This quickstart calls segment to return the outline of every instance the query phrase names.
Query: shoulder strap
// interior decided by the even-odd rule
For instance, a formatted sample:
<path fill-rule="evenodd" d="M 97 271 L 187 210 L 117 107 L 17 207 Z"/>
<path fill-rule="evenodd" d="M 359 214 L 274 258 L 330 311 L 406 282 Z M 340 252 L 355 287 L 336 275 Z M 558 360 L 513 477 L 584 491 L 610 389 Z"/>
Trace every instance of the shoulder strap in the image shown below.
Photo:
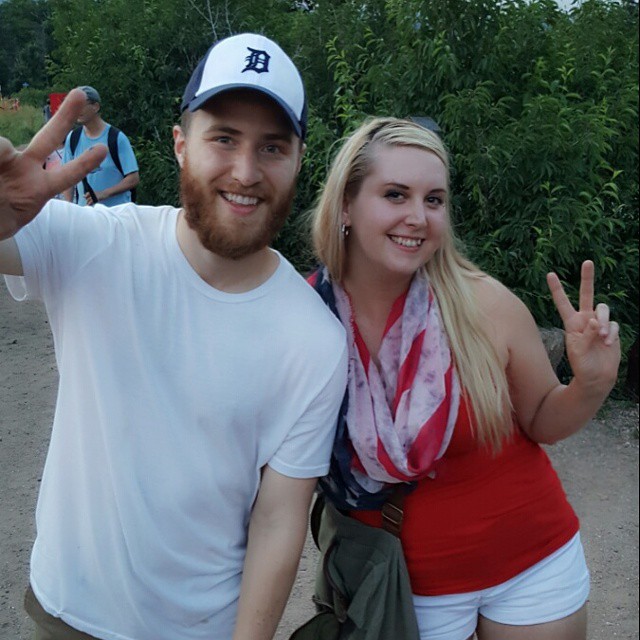
<path fill-rule="evenodd" d="M 399 483 L 394 486 L 392 493 L 382 507 L 382 528 L 396 537 L 400 537 L 403 523 L 404 513 L 405 485 L 403 483 Z"/>
<path fill-rule="evenodd" d="M 74 128 L 72 132 L 70 138 L 69 145 L 70 143 L 70 151 L 73 158 L 74 155 L 77 148 L 82 130 L 82 126 Z"/>
<path fill-rule="evenodd" d="M 325 501 L 324 497 L 321 493 L 317 493 L 315 501 L 310 516 L 310 529 L 316 548 L 320 551 L 319 536 L 320 528 L 323 509 L 324 511 Z"/>
<path fill-rule="evenodd" d="M 121 132 L 118 128 L 112 125 L 109 125 L 108 136 L 107 140 L 109 152 L 114 163 L 114 164 L 123 177 L 126 177 L 119 157 L 118 142 L 118 137 Z M 137 196 L 137 192 L 136 187 L 130 190 L 131 196 L 131 201 L 135 203 Z"/>
<path fill-rule="evenodd" d="M 109 152 L 114 163 L 119 172 L 124 176 L 124 172 L 122 166 L 119 156 L 118 147 L 118 135 L 120 134 L 120 130 L 112 125 L 110 125 L 108 133 L 108 146 Z"/>
<path fill-rule="evenodd" d="M 75 155 L 75 152 L 77 148 L 82 130 L 82 126 L 74 128 L 69 139 L 70 152 L 72 159 Z M 74 187 L 73 198 L 73 202 L 78 204 L 79 200 L 79 195 L 77 185 Z"/>

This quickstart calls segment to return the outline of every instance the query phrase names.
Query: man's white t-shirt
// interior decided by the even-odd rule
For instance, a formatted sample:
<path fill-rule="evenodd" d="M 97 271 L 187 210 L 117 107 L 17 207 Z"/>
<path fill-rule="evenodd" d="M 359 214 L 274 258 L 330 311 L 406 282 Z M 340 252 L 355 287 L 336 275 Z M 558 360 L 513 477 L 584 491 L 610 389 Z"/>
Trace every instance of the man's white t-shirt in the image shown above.
<path fill-rule="evenodd" d="M 266 464 L 287 477 L 307 478 L 327 473 L 337 413 L 347 381 L 344 329 L 317 295 L 281 255 L 278 269 L 264 284 L 247 293 L 227 294 L 208 286 L 189 265 L 176 240 L 177 209 L 134 206 L 80 208 L 54 200 L 16 237 L 26 277 L 6 279 L 13 296 L 40 299 L 45 302 L 54 338 L 60 382 L 52 435 L 36 512 L 37 535 L 31 559 L 31 584 L 44 609 L 77 629 L 106 640 L 229 640 L 234 626 L 251 508 L 259 488 L 260 470 Z"/>

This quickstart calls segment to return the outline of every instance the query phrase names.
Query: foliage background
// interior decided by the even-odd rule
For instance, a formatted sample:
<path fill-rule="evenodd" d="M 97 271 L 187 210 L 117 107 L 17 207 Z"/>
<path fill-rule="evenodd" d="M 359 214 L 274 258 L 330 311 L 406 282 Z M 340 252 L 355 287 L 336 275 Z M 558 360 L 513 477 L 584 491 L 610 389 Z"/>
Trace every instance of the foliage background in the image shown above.
<path fill-rule="evenodd" d="M 40 107 L 46 92 L 89 83 L 102 92 L 104 116 L 131 136 L 141 166 L 140 202 L 177 203 L 177 169 L 172 156 L 170 128 L 177 119 L 181 93 L 196 62 L 215 39 L 243 30 L 262 31 L 280 43 L 295 59 L 306 83 L 310 108 L 308 147 L 293 214 L 278 239 L 277 246 L 303 270 L 313 263 L 308 244 L 305 213 L 314 201 L 336 143 L 369 114 L 428 115 L 437 121 L 453 158 L 452 187 L 456 228 L 472 259 L 511 288 L 525 301 L 543 327 L 560 324 L 544 283 L 547 270 L 556 270 L 576 300 L 580 263 L 588 257 L 596 261 L 598 300 L 607 302 L 623 325 L 623 347 L 628 346 L 638 334 L 638 5 L 636 1 L 587 0 L 565 12 L 552 0 L 341 0 L 324 1 L 254 0 L 7 0 L 0 5 L 0 88 Z"/>

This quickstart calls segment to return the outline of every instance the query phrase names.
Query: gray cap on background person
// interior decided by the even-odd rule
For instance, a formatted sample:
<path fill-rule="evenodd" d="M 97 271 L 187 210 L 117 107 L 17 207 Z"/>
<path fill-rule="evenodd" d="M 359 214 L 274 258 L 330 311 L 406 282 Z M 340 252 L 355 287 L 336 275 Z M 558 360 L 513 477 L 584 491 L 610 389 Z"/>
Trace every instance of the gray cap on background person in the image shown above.
<path fill-rule="evenodd" d="M 95 103 L 101 103 L 101 99 L 99 94 L 96 89 L 90 86 L 82 86 L 78 88 L 83 90 L 88 100 Z"/>

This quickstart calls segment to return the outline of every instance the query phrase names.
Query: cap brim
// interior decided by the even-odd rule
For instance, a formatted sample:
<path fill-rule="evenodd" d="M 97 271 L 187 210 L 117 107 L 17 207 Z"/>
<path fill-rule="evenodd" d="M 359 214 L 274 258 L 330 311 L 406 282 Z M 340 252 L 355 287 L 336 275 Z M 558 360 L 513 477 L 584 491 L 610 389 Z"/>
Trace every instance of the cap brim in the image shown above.
<path fill-rule="evenodd" d="M 196 97 L 187 105 L 187 109 L 191 112 L 195 111 L 204 106 L 204 104 L 214 97 L 224 92 L 240 89 L 247 89 L 261 93 L 269 97 L 282 108 L 290 121 L 295 132 L 298 137 L 303 138 L 303 132 L 299 120 L 290 108 L 277 96 L 267 89 L 258 87 L 254 84 L 233 83 L 216 87 L 204 92 Z"/>

